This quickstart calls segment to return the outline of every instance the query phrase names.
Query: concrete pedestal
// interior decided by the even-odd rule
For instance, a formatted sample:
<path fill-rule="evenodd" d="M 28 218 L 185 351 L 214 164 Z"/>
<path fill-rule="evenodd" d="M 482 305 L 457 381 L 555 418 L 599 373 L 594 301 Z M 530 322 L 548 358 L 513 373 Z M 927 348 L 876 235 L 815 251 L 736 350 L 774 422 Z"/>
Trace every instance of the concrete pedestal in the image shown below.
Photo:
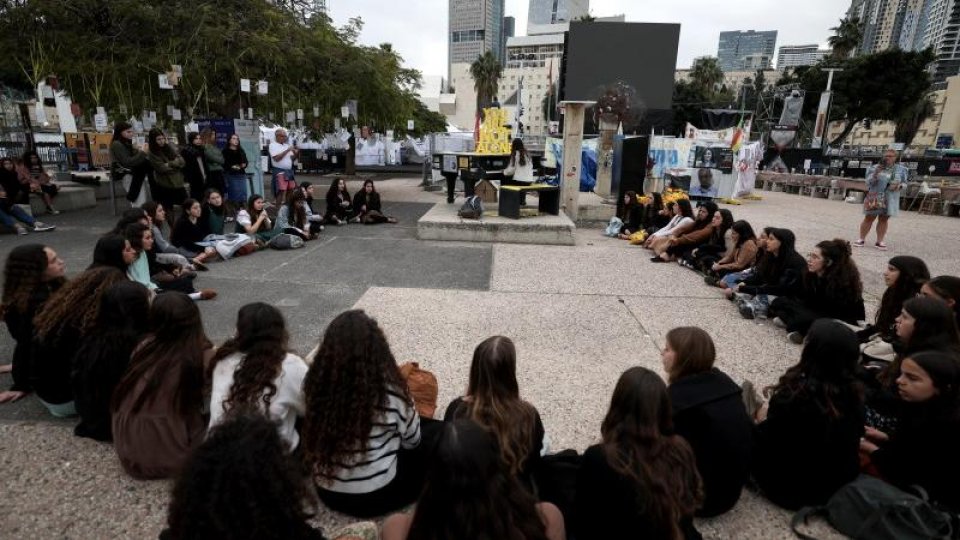
<path fill-rule="evenodd" d="M 481 220 L 460 219 L 457 215 L 458 206 L 440 202 L 417 222 L 417 237 L 421 240 L 479 242 L 492 242 L 522 244 L 575 245 L 575 225 L 562 211 L 559 215 L 546 215 L 517 219 L 484 215 Z M 484 207 L 488 211 L 495 208 Z"/>

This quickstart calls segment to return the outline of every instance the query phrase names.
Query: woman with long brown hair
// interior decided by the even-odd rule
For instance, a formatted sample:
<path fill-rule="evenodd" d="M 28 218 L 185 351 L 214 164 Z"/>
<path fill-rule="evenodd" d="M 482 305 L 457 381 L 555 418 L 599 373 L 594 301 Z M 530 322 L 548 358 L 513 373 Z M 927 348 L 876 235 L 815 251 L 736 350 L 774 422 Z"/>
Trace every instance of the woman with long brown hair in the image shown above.
<path fill-rule="evenodd" d="M 384 334 L 375 321 L 361 310 L 349 310 L 337 316 L 328 327 L 303 383 L 306 411 L 301 437 L 303 453 L 315 481 L 320 499 L 331 509 L 358 517 L 378 516 L 405 506 L 419 496 L 423 480 L 423 466 L 416 450 L 421 442 L 420 419 Z"/>
<path fill-rule="evenodd" d="M 298 416 L 303 416 L 305 410 L 302 387 L 308 369 L 303 359 L 289 352 L 289 338 L 283 315 L 278 309 L 268 304 L 258 302 L 245 305 L 238 312 L 235 336 L 227 341 L 216 353 L 211 364 L 210 428 L 219 423 L 225 416 L 246 410 L 261 412 L 277 424 L 277 429 L 291 452 L 299 445 L 299 436 L 294 425 Z"/>
<path fill-rule="evenodd" d="M 151 306 L 149 324 L 152 331 L 132 355 L 129 368 L 115 389 L 111 405 L 114 446 L 124 469 L 131 476 L 142 479 L 169 478 L 178 473 L 189 453 L 203 440 L 206 424 L 202 414 L 205 379 L 205 363 L 213 355 L 212 347 L 205 335 L 199 311 L 194 302 L 184 294 L 172 292 L 156 296 Z"/>
<path fill-rule="evenodd" d="M 703 498 L 701 482 L 693 451 L 683 438 L 673 433 L 670 401 L 666 385 L 658 375 L 644 367 L 633 367 L 624 372 L 617 383 L 607 414 L 601 426 L 602 442 L 587 448 L 578 474 L 574 524 L 577 538 L 664 538 L 673 540 L 699 538 L 692 519 Z"/>
<path fill-rule="evenodd" d="M 14 349 L 11 369 L 13 380 L 11 390 L 0 393 L 0 403 L 18 401 L 32 390 L 31 375 L 31 365 L 33 358 L 33 347 L 34 317 L 44 306 L 47 301 L 65 282 L 65 265 L 53 249 L 39 244 L 29 244 L 15 247 L 7 257 L 4 270 L 3 292 L 0 301 L 0 314 L 16 344 Z"/>
<path fill-rule="evenodd" d="M 520 398 L 519 387 L 516 377 L 516 349 L 511 339 L 501 336 L 492 336 L 479 344 L 474 352 L 466 395 L 453 400 L 447 408 L 444 417 L 445 422 L 466 417 L 491 431 L 497 439 L 501 458 L 508 473 L 518 477 L 525 486 L 532 490 L 532 472 L 539 461 L 544 444 L 545 430 L 537 410 L 530 404 Z"/>

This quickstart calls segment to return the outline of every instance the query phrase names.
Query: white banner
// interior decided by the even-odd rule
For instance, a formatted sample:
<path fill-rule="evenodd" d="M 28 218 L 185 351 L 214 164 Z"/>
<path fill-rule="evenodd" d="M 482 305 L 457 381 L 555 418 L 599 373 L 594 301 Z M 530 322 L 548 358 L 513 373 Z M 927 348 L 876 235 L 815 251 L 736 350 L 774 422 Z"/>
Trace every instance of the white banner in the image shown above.
<path fill-rule="evenodd" d="M 813 148 L 821 148 L 825 145 L 827 117 L 832 91 L 825 91 L 821 94 L 821 98 L 816 119 L 813 141 Z"/>

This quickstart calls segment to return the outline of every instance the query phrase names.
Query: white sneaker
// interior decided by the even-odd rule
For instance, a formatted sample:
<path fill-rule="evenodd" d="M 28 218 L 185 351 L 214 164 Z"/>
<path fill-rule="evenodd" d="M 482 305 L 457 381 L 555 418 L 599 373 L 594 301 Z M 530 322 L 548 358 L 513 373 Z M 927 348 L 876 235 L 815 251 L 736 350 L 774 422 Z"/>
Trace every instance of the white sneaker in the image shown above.
<path fill-rule="evenodd" d="M 19 224 L 15 224 L 15 228 L 18 235 L 26 235 L 28 234 L 28 230 L 23 226 Z"/>
<path fill-rule="evenodd" d="M 36 221 L 33 226 L 33 232 L 43 232 L 55 230 L 56 226 L 52 225 L 45 224 L 39 221 Z"/>

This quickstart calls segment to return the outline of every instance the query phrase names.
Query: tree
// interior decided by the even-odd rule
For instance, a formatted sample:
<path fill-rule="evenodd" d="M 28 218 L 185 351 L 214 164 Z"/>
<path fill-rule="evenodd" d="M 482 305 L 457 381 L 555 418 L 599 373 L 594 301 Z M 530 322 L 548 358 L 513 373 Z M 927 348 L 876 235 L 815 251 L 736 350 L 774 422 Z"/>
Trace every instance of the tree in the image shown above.
<path fill-rule="evenodd" d="M 927 94 L 912 105 L 906 108 L 901 115 L 897 118 L 894 137 L 896 142 L 904 143 L 905 146 L 909 146 L 913 141 L 924 121 L 934 115 L 936 111 L 936 107 L 931 94 Z"/>
<path fill-rule="evenodd" d="M 481 113 L 484 105 L 489 105 L 497 94 L 499 80 L 502 74 L 502 66 L 500 62 L 491 51 L 486 51 L 473 62 L 470 67 L 470 74 L 474 81 L 474 86 L 477 93 L 477 114 Z"/>
<path fill-rule="evenodd" d="M 839 25 L 830 29 L 835 34 L 828 38 L 828 43 L 832 50 L 831 56 L 836 60 L 840 60 L 848 58 L 860 45 L 863 38 L 863 31 L 862 24 L 857 16 L 841 18 Z"/>
<path fill-rule="evenodd" d="M 697 58 L 693 62 L 690 72 L 690 83 L 699 90 L 706 96 L 713 96 L 716 92 L 718 87 L 724 80 L 723 72 L 716 57 L 710 57 L 706 56 Z"/>

